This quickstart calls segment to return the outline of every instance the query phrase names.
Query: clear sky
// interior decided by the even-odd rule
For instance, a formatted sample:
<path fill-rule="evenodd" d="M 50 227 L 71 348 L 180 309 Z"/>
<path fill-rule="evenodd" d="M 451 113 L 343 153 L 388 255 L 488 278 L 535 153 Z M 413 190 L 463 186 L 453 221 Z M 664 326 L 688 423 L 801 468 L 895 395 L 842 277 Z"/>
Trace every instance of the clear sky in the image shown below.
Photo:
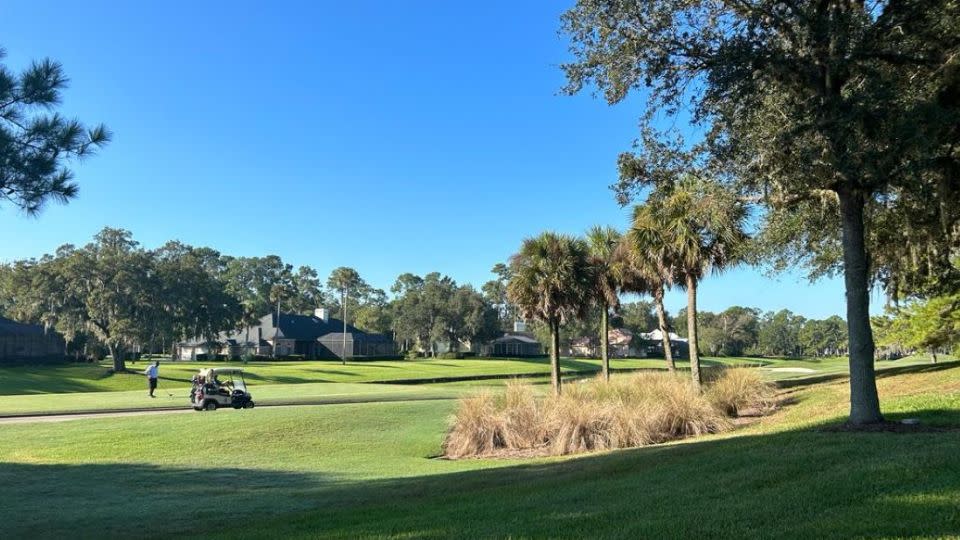
<path fill-rule="evenodd" d="M 547 229 L 576 234 L 597 223 L 626 228 L 628 211 L 619 207 L 608 187 L 616 178 L 615 159 L 637 135 L 638 101 L 611 107 L 587 94 L 570 98 L 558 94 L 564 78 L 557 65 L 569 58 L 564 39 L 557 34 L 559 15 L 572 0 L 530 2 L 362 1 L 337 2 L 241 1 L 83 1 L 5 0 L 0 6 L 0 43 L 13 70 L 46 56 L 62 62 L 71 81 L 62 111 L 88 123 L 105 122 L 116 137 L 100 155 L 75 166 L 81 196 L 66 206 L 51 205 L 36 219 L 0 206 L 0 261 L 39 256 L 64 243 L 84 244 L 103 226 L 127 228 L 148 248 L 170 239 L 209 246 L 231 255 L 279 255 L 294 265 L 309 264 L 325 276 L 336 266 L 353 266 L 371 284 L 387 290 L 399 273 L 437 271 L 478 286 L 490 278 L 489 268 L 513 254 L 523 238 Z M 757 269 L 743 268 L 704 281 L 699 296 L 701 309 L 720 310 L 735 303 L 770 310 L 785 308 L 812 318 L 843 313 L 843 286 L 838 279 L 809 284 L 798 273 L 767 280 Z M 683 292 L 668 296 L 671 312 L 685 305 Z"/>

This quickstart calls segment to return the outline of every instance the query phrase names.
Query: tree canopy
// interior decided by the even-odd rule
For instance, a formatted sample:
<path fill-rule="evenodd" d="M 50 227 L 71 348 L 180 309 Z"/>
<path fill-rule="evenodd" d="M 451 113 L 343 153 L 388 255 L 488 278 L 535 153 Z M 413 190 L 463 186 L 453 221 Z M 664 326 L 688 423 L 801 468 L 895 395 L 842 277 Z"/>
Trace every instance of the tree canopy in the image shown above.
<path fill-rule="evenodd" d="M 745 198 L 761 204 L 766 212 L 761 237 L 786 253 L 786 261 L 844 270 L 851 373 L 851 423 L 862 424 L 881 421 L 873 367 L 874 346 L 869 321 L 869 284 L 872 276 L 895 288 L 906 282 L 921 284 L 940 281 L 934 276 L 956 272 L 948 261 L 957 244 L 960 118 L 960 6 L 949 0 L 795 2 L 790 0 L 580 0 L 563 17 L 563 29 L 570 38 L 573 60 L 564 66 L 570 94 L 592 84 L 610 104 L 619 102 L 643 87 L 647 101 L 638 150 L 621 156 L 618 193 L 628 200 L 638 186 L 654 185 L 677 168 L 709 168 Z M 689 120 L 699 136 L 689 144 L 656 131 L 656 126 Z"/>
<path fill-rule="evenodd" d="M 39 212 L 48 200 L 65 202 L 77 195 L 78 191 L 73 172 L 68 166 L 71 162 L 91 155 L 108 143 L 112 136 L 103 124 L 88 128 L 78 120 L 66 118 L 53 110 L 62 102 L 62 93 L 69 81 L 60 63 L 47 59 L 33 62 L 18 75 L 12 72 L 2 63 L 7 53 L 0 47 L 0 198 L 31 214 Z"/>

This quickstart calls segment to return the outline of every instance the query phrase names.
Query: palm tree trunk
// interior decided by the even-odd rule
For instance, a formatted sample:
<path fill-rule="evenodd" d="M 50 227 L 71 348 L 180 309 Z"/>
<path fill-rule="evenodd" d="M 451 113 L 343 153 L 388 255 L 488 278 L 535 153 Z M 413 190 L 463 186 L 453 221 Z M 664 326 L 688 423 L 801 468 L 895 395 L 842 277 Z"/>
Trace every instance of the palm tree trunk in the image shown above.
<path fill-rule="evenodd" d="M 602 305 L 600 336 L 601 351 L 602 374 L 605 381 L 609 381 L 610 377 L 609 356 L 609 346 L 608 331 L 609 323 L 608 310 L 606 305 Z"/>
<path fill-rule="evenodd" d="M 697 322 L 697 310 L 696 306 L 697 298 L 697 281 L 691 274 L 686 277 L 688 297 L 687 316 L 689 353 L 692 379 L 698 390 L 702 385 L 702 380 L 699 355 Z"/>
<path fill-rule="evenodd" d="M 561 380 L 560 375 L 559 352 L 560 343 L 559 334 L 559 321 L 552 321 L 549 323 L 551 336 L 551 350 L 550 354 L 551 364 L 551 379 L 552 385 L 555 395 L 561 395 Z"/>
<path fill-rule="evenodd" d="M 661 331 L 665 357 L 669 372 L 674 373 L 677 369 L 672 354 L 672 350 L 669 335 L 668 325 L 666 319 L 666 313 L 663 302 L 664 292 L 663 287 L 661 286 L 656 288 L 653 295 L 658 319 L 659 329 Z"/>
<path fill-rule="evenodd" d="M 845 191 L 839 194 L 842 224 L 842 237 L 847 308 L 851 400 L 849 423 L 856 425 L 861 425 L 882 422 L 874 370 L 874 345 L 869 316 L 868 260 L 866 251 L 863 213 L 865 200 L 862 194 Z"/>
<path fill-rule="evenodd" d="M 343 318 L 342 349 L 342 365 L 346 365 L 346 340 L 347 324 L 346 320 L 347 316 L 346 310 L 347 308 L 346 304 L 347 292 L 346 287 L 342 291 L 342 314 Z"/>

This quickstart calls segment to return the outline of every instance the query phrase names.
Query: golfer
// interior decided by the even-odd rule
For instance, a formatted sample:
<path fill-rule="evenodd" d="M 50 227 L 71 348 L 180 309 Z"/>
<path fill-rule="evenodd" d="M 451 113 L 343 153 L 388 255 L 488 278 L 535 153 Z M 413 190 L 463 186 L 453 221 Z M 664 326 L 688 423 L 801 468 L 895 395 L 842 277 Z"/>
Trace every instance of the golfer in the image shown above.
<path fill-rule="evenodd" d="M 154 393 L 157 387 L 159 360 L 156 360 L 153 365 L 150 365 L 144 370 L 144 374 L 147 376 L 149 385 L 149 395 L 151 398 L 155 397 Z"/>

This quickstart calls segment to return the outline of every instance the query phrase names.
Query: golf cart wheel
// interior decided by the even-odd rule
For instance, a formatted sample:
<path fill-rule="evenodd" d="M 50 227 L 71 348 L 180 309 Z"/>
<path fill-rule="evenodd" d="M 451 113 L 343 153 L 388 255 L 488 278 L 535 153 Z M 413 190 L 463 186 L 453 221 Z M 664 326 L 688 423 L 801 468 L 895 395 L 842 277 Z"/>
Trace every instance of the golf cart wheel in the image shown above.
<path fill-rule="evenodd" d="M 247 409 L 251 409 L 254 408 L 255 405 L 253 401 L 247 401 L 243 406 L 243 408 Z"/>
<path fill-rule="evenodd" d="M 204 403 L 203 409 L 207 411 L 213 411 L 217 409 L 217 403 L 211 400 Z"/>

